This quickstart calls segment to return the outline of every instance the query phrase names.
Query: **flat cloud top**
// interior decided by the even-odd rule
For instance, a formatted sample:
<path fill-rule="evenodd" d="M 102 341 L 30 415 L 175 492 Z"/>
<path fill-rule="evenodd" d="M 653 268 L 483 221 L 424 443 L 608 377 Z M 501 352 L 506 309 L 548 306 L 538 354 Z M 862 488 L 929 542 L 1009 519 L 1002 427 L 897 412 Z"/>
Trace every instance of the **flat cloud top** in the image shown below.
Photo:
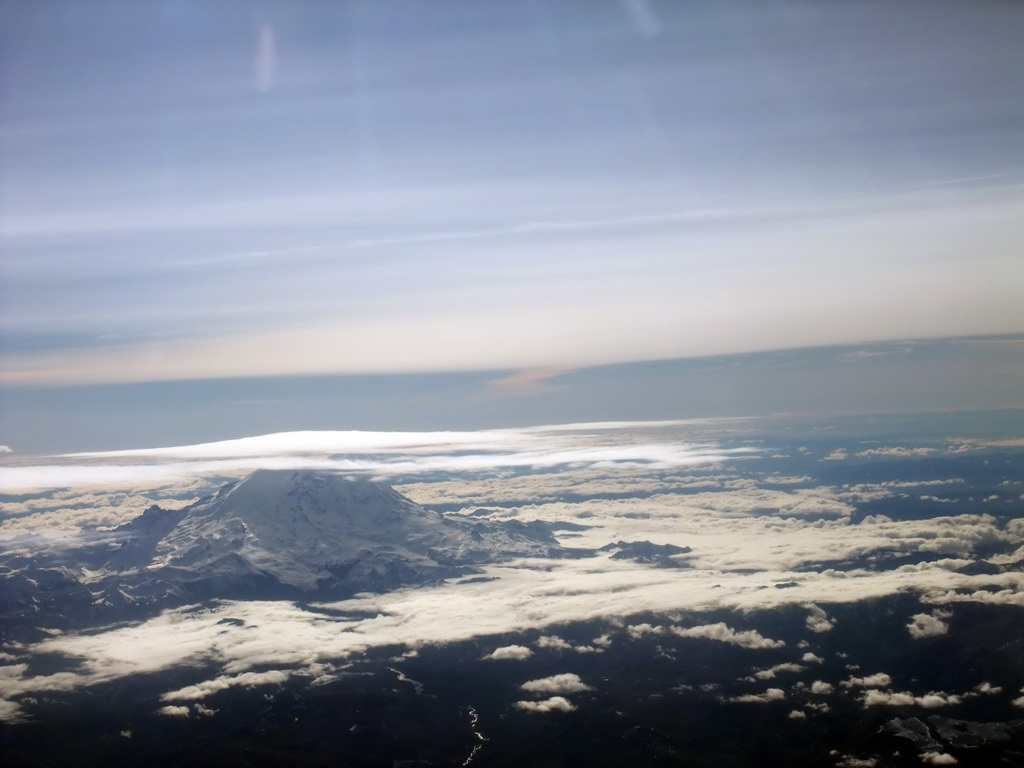
<path fill-rule="evenodd" d="M 350 430 L 340 431 L 305 431 L 285 432 L 191 445 L 156 448 L 74 453 L 65 456 L 113 458 L 128 456 L 140 456 L 182 458 L 211 458 L 278 455 L 284 453 L 313 453 L 414 452 L 418 449 L 442 450 L 459 448 L 484 450 L 551 443 L 551 435 L 564 432 L 587 433 L 642 428 L 675 427 L 732 420 L 728 419 L 596 422 L 542 425 L 531 427 L 466 431 L 430 431 L 426 432 Z"/>

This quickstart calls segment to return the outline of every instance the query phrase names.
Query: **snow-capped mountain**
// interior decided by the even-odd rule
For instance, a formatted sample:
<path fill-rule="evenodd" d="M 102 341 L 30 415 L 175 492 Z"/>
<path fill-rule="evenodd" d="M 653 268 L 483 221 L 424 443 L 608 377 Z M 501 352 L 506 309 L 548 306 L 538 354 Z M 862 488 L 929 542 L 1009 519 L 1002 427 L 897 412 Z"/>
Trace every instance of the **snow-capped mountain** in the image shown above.
<path fill-rule="evenodd" d="M 480 565 L 516 557 L 558 555 L 562 550 L 546 525 L 505 523 L 441 514 L 421 507 L 383 483 L 366 478 L 321 471 L 260 470 L 183 510 L 165 510 L 155 506 L 108 534 L 28 560 L 12 548 L 0 558 L 0 611 L 10 617 L 90 613 L 98 615 L 144 606 L 159 607 L 214 597 L 344 597 L 363 591 L 380 591 L 475 572 Z"/>
<path fill-rule="evenodd" d="M 189 509 L 181 520 L 157 544 L 147 569 L 168 572 L 179 571 L 226 576 L 258 574 L 306 591 L 346 583 L 355 588 L 388 588 L 459 568 L 514 555 L 545 554 L 554 542 L 494 524 L 451 519 L 420 507 L 383 483 L 327 472 L 260 470 Z"/>

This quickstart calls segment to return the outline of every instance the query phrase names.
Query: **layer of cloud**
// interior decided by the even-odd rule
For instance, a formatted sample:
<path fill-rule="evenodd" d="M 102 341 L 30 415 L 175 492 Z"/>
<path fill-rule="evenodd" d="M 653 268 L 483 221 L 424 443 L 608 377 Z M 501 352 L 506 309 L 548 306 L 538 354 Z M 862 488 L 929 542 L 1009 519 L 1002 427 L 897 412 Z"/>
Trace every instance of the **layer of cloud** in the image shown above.
<path fill-rule="evenodd" d="M 495 280 L 493 270 L 455 270 L 448 281 L 429 280 L 431 294 L 413 280 L 386 301 L 360 303 L 359 311 L 338 313 L 335 293 L 325 289 L 274 293 L 273 298 L 290 321 L 272 330 L 254 326 L 134 344 L 68 350 L 50 355 L 12 355 L 1 375 L 9 383 L 124 381 L 355 372 L 478 370 L 572 366 L 848 342 L 858 339 L 1019 331 L 1010 279 L 994 282 L 987 275 L 1005 273 L 1013 254 L 1005 247 L 973 248 L 976 242 L 992 242 L 993 221 L 997 218 L 1001 244 L 1017 241 L 1021 227 L 1014 205 L 986 200 L 982 211 L 967 203 L 937 210 L 933 198 L 919 210 L 902 209 L 903 216 L 849 210 L 840 229 L 832 216 L 813 215 L 797 223 L 792 208 L 781 214 L 782 228 L 722 232 L 701 260 L 708 265 L 730 262 L 718 255 L 758 252 L 760 268 L 729 273 L 727 302 L 707 269 L 666 275 L 663 242 L 653 241 L 646 270 L 622 270 L 621 242 L 577 244 L 569 258 L 563 244 L 547 243 L 549 259 L 534 257 L 532 270 L 517 259 L 516 280 Z M 355 201 L 344 195 L 312 199 L 246 200 L 178 206 L 173 217 L 151 211 L 76 213 L 74 227 L 139 228 L 142 220 L 162 219 L 178 228 L 184 220 L 315 220 Z M 929 231 L 953 256 L 971 251 L 989 267 L 936 257 L 926 271 L 918 258 L 891 261 L 885 285 L 869 278 L 875 271 L 863 268 L 866 242 L 886 242 L 890 248 L 918 247 L 921 231 Z M 813 260 L 824 249 L 843 265 L 842 278 L 800 272 L 802 279 L 765 293 L 763 268 L 773 260 L 779 268 Z M 466 230 L 397 238 L 411 245 L 466 240 Z M 67 215 L 44 216 L 45 224 L 20 222 L 13 231 L 68 229 Z M 52 327 L 84 322 L 80 311 L 56 321 L 53 310 L 36 321 Z M 975 310 L 963 315 L 931 310 L 954 301 L 973 304 Z M 579 267 L 585 264 L 593 279 L 589 290 L 579 290 Z M 388 278 L 365 285 L 371 293 L 395 282 L 393 268 Z M 110 309 L 90 313 L 96 326 L 108 326 Z M 341 247 L 367 248 L 381 239 L 364 237 Z M 665 328 L 704 328 L 700 334 L 666 333 Z M 909 301 L 921 304 L 917 312 L 892 312 Z M 604 251 L 605 269 L 593 270 L 596 251 Z M 392 190 L 389 207 L 406 191 Z M 551 260 L 570 268 L 551 272 Z M 255 289 L 267 291 L 264 273 Z M 793 300 L 779 301 L 779 289 Z"/>
<path fill-rule="evenodd" d="M 319 679 L 323 665 L 377 646 L 443 642 L 549 627 L 532 645 L 506 646 L 485 655 L 489 659 L 523 659 L 538 651 L 596 652 L 613 639 L 605 636 L 582 646 L 550 633 L 560 623 L 650 613 L 677 614 L 659 625 L 636 623 L 622 630 L 623 637 L 666 634 L 725 643 L 748 649 L 782 649 L 784 642 L 720 622 L 685 626 L 679 612 L 729 608 L 743 611 L 789 605 L 806 609 L 806 637 L 795 657 L 806 664 L 823 662 L 808 644 L 835 623 L 822 606 L 917 590 L 925 604 L 940 606 L 962 601 L 1024 604 L 1024 574 L 1012 571 L 979 576 L 966 569 L 978 551 L 1024 548 L 1024 525 L 1005 524 L 988 514 L 961 514 L 926 520 L 895 520 L 877 515 L 858 522 L 848 513 L 858 502 L 901 492 L 908 484 L 881 483 L 833 487 L 801 477 L 741 475 L 742 461 L 667 468 L 585 465 L 547 474 L 500 477 L 474 475 L 402 486 L 411 496 L 466 509 L 504 491 L 508 505 L 479 511 L 490 518 L 564 524 L 558 535 L 568 547 L 595 548 L 619 540 L 692 547 L 685 569 L 658 568 L 601 554 L 575 559 L 534 558 L 483 567 L 480 582 L 452 582 L 355 598 L 330 605 L 300 607 L 287 602 L 227 603 L 215 614 L 170 611 L 143 623 L 94 633 L 57 636 L 26 649 L 24 654 L 57 653 L 84 660 L 73 672 L 33 676 L 12 657 L 11 674 L 0 680 L 0 693 L 8 702 L 33 692 L 62 691 L 183 664 L 213 664 L 218 670 L 209 681 L 173 693 L 181 701 L 198 698 L 272 669 Z M 494 460 L 495 435 L 512 433 L 522 457 L 539 455 L 534 440 L 543 434 L 558 455 L 643 449 L 693 451 L 705 458 L 706 443 L 676 443 L 678 430 L 654 438 L 638 434 L 651 424 L 553 425 L 522 430 L 463 433 L 457 440 L 440 433 L 404 434 L 405 448 L 374 438 L 393 460 L 414 461 L 465 457 Z M 136 512 L 152 498 L 136 491 L 79 489 L 13 503 L 16 519 L 36 522 L 49 515 L 70 525 L 79 504 L 113 516 L 119 505 Z M 824 683 L 871 689 L 875 699 L 897 697 L 886 674 Z M 909 632 L 936 628 L 945 615 L 936 611 L 906 617 Z M 755 681 L 797 671 L 796 660 L 752 672 Z M 192 477 L 179 488 L 162 485 L 155 494 L 195 493 L 198 481 Z M 884 558 L 927 553 L 923 561 L 884 568 Z M 227 614 L 245 622 L 244 629 L 215 623 Z M 581 500 L 530 501 L 572 493 L 575 488 Z M 367 618 L 340 621 L 338 612 Z"/>
<path fill-rule="evenodd" d="M 855 454 L 858 457 L 889 457 L 902 458 L 924 456 L 937 453 L 939 449 L 932 447 L 918 447 L 912 448 L 901 446 L 890 446 L 886 447 L 878 448 L 860 451 Z"/>
<path fill-rule="evenodd" d="M 0 491 L 52 489 L 82 486 L 131 486 L 164 484 L 202 475 L 238 475 L 260 469 L 320 469 L 381 476 L 475 472 L 517 468 L 548 469 L 558 467 L 641 467 L 668 469 L 713 463 L 754 452 L 749 448 L 724 448 L 657 438 L 644 442 L 610 439 L 605 432 L 686 424 L 691 422 L 615 422 L 467 432 L 292 432 L 189 446 L 68 455 L 49 458 L 46 464 L 20 464 L 0 467 Z"/>
<path fill-rule="evenodd" d="M 971 584 L 1005 581 L 1007 590 L 1020 590 L 1022 575 L 971 576 L 933 564 L 878 572 L 866 571 L 808 573 L 658 569 L 602 556 L 575 560 L 522 560 L 483 569 L 490 581 L 444 584 L 355 598 L 325 607 L 326 612 L 285 602 L 224 603 L 217 611 L 173 610 L 142 623 L 89 634 L 69 633 L 48 638 L 26 649 L 24 653 L 54 653 L 84 660 L 75 671 L 33 676 L 15 663 L 0 684 L 0 697 L 10 701 L 25 693 L 66 690 L 185 664 L 212 663 L 220 666 L 221 675 L 234 676 L 261 668 L 297 668 L 303 671 L 375 646 L 408 644 L 411 637 L 419 643 L 442 643 L 581 620 L 633 615 L 640 610 L 662 612 L 728 607 L 742 610 L 827 601 L 850 602 L 912 589 L 930 589 L 933 595 L 993 593 L 970 588 Z M 671 632 L 678 636 L 727 643 L 750 649 L 779 649 L 784 643 L 752 631 L 740 631 L 721 622 L 692 626 L 631 625 L 624 633 L 641 635 Z M 890 701 L 889 676 L 879 673 L 843 681 L 844 686 L 877 689 L 871 701 Z M 522 659 L 534 652 L 526 646 L 506 646 L 487 654 L 492 659 Z M 769 588 L 777 582 L 799 578 L 799 585 L 783 590 Z M 338 612 L 373 617 L 355 620 L 337 619 Z M 226 617 L 236 618 L 241 625 L 219 623 Z"/>

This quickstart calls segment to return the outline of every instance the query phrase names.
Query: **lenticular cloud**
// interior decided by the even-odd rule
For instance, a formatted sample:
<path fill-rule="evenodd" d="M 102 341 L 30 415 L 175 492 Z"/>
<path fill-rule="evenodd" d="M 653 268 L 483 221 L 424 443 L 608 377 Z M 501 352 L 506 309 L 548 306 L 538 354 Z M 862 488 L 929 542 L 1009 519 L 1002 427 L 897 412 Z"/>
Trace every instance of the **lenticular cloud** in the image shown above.
<path fill-rule="evenodd" d="M 628 429 L 676 426 L 690 422 L 614 422 L 610 423 L 554 425 L 527 428 L 462 432 L 395 432 L 321 431 L 289 432 L 187 446 L 73 454 L 51 457 L 45 465 L 0 467 L 0 490 L 27 490 L 72 487 L 84 485 L 156 485 L 198 475 L 238 475 L 260 469 L 328 469 L 383 477 L 438 472 L 468 473 L 510 469 L 537 469 L 626 466 L 668 469 L 718 461 L 752 452 L 748 449 L 723 449 L 713 445 L 680 442 L 666 435 L 639 442 L 617 437 L 617 432 Z"/>

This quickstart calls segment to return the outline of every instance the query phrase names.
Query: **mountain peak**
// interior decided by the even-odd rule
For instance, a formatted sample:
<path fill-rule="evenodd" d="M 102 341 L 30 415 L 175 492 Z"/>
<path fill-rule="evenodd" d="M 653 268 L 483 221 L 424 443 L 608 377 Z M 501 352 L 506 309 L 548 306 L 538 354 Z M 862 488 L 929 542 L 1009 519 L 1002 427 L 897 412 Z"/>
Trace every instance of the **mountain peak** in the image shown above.
<path fill-rule="evenodd" d="M 237 517 L 250 523 L 279 523 L 289 518 L 305 516 L 307 522 L 317 527 L 335 527 L 339 518 L 350 524 L 360 522 L 377 525 L 396 522 L 406 514 L 426 514 L 423 510 L 386 484 L 366 476 L 355 476 L 332 471 L 259 469 L 240 481 L 224 489 L 203 507 L 208 516 Z"/>
<path fill-rule="evenodd" d="M 188 570 L 196 574 L 227 571 L 238 576 L 257 574 L 272 577 L 285 584 L 311 589 L 382 556 L 418 567 L 436 566 L 427 553 L 451 545 L 464 534 L 452 528 L 439 513 L 423 509 L 382 482 L 366 477 L 327 471 L 295 470 L 257 470 L 242 480 L 225 488 L 209 499 L 194 505 L 157 547 L 154 566 Z"/>
<path fill-rule="evenodd" d="M 79 550 L 87 575 L 64 568 L 10 569 L 10 558 L 0 569 L 0 611 L 41 610 L 34 594 L 44 578 L 68 597 L 54 612 L 55 620 L 73 608 L 119 612 L 152 609 L 200 599 L 248 597 L 269 600 L 294 597 L 332 599 L 369 591 L 377 592 L 480 572 L 480 567 L 514 558 L 559 556 L 563 551 L 548 524 L 482 520 L 457 514 L 446 515 L 423 508 L 375 478 L 332 471 L 259 470 L 187 508 L 168 510 L 155 506 L 112 532 L 108 545 Z"/>

